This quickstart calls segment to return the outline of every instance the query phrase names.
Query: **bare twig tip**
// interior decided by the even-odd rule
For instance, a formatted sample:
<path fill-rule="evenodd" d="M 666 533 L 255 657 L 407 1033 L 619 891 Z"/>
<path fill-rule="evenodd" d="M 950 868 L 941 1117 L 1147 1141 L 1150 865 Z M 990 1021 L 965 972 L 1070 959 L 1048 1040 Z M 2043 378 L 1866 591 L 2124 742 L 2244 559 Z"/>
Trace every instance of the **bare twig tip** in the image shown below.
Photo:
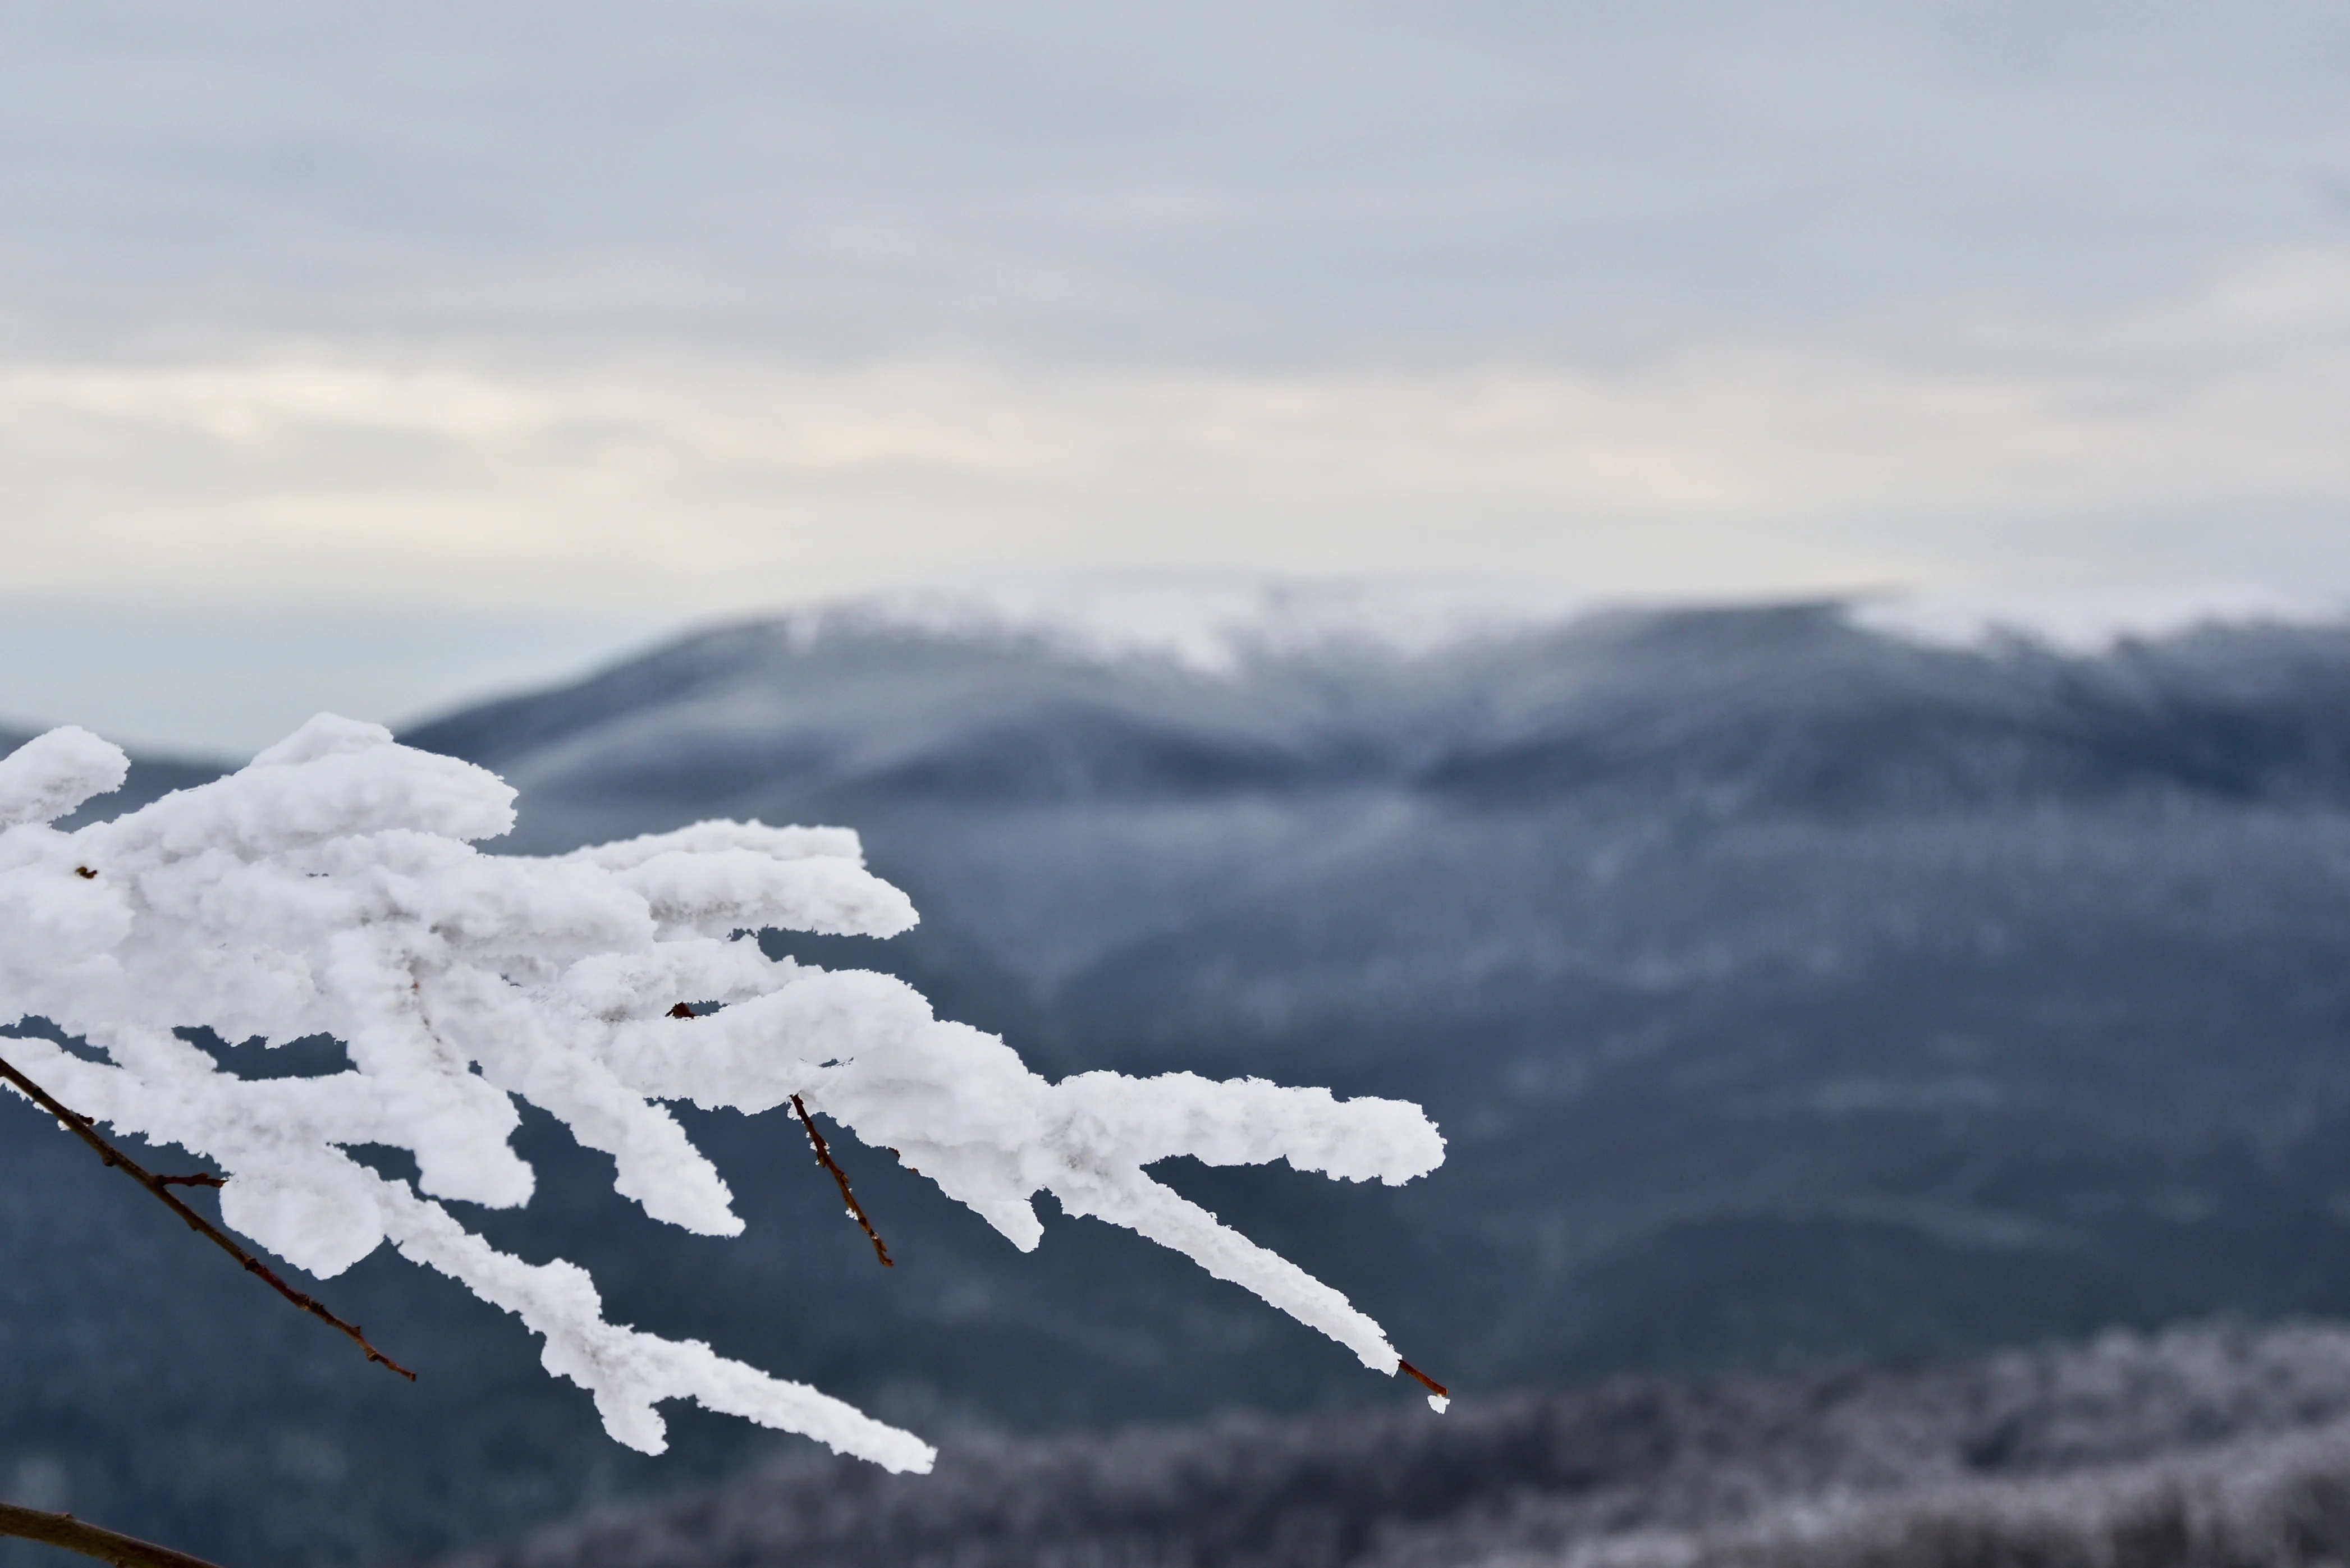
<path fill-rule="evenodd" d="M 1439 1398 L 1449 1398 L 1449 1389 L 1430 1377 L 1409 1362 L 1399 1357 L 1399 1370 L 1415 1379 Z"/>
<path fill-rule="evenodd" d="M 853 1193 L 846 1173 L 830 1154 L 827 1142 L 815 1125 L 800 1096 L 795 1093 L 790 1099 L 810 1137 L 819 1162 L 834 1178 L 843 1197 L 847 1214 L 858 1222 L 873 1245 L 881 1266 L 894 1269 L 894 1263 L 883 1241 Z"/>

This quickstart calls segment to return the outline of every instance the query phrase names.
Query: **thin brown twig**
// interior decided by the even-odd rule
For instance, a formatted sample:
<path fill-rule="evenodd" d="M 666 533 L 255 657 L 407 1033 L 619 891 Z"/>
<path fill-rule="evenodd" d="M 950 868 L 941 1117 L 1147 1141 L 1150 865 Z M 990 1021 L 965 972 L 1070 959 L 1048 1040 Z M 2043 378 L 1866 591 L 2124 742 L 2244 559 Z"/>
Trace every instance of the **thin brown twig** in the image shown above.
<path fill-rule="evenodd" d="M 1399 1371 L 1414 1378 L 1440 1398 L 1449 1398 L 1449 1390 L 1409 1362 L 1399 1357 Z"/>
<path fill-rule="evenodd" d="M 895 1267 L 887 1248 L 853 1193 L 846 1173 L 831 1156 L 825 1139 L 816 1128 L 800 1096 L 795 1093 L 790 1099 L 811 1139 L 818 1160 L 836 1180 L 849 1213 L 861 1227 L 875 1249 L 881 1266 Z"/>
<path fill-rule="evenodd" d="M 188 1186 L 217 1189 L 225 1185 L 225 1179 L 212 1173 L 199 1173 L 186 1176 L 160 1176 L 155 1179 L 160 1184 L 166 1186 Z"/>
<path fill-rule="evenodd" d="M 246 1271 L 264 1281 L 291 1303 L 349 1336 L 365 1353 L 371 1363 L 379 1363 L 412 1382 L 417 1375 L 383 1354 L 369 1342 L 359 1326 L 340 1319 L 314 1298 L 291 1287 L 260 1260 L 170 1191 L 165 1179 L 151 1175 L 94 1131 L 93 1120 L 67 1108 L 8 1062 L 0 1057 L 0 1076 L 19 1089 L 97 1152 L 108 1166 L 120 1168 L 199 1232 L 237 1260 Z"/>
<path fill-rule="evenodd" d="M 0 1534 L 43 1542 L 114 1564 L 119 1568 L 215 1568 L 204 1560 L 78 1520 L 68 1513 L 52 1513 L 0 1502 Z"/>

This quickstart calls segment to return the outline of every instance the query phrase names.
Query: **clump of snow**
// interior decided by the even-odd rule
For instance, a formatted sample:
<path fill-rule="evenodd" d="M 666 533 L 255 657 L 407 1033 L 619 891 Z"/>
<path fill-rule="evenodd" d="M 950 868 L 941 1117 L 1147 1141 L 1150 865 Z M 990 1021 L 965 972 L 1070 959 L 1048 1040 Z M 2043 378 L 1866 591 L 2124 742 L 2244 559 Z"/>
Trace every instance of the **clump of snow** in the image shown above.
<path fill-rule="evenodd" d="M 612 1437 L 648 1452 L 665 1445 L 659 1402 L 685 1397 L 899 1469 L 928 1470 L 930 1447 L 816 1391 L 715 1354 L 606 1322 L 593 1281 L 572 1263 L 527 1264 L 466 1231 L 442 1199 L 509 1208 L 529 1200 L 534 1173 L 509 1146 L 521 1099 L 549 1111 L 616 1163 L 616 1189 L 654 1218 L 705 1235 L 740 1232 L 727 1187 L 661 1101 L 772 1112 L 795 1096 L 901 1158 L 1026 1251 L 1041 1240 L 1036 1192 L 1174 1248 L 1393 1373 L 1399 1360 L 1380 1329 L 1337 1293 L 1149 1177 L 1145 1166 L 1177 1154 L 1399 1184 L 1440 1164 L 1443 1141 L 1416 1106 L 1264 1084 L 1094 1073 L 1047 1083 L 995 1036 L 936 1018 L 920 994 L 896 979 L 766 958 L 751 934 L 766 928 L 889 937 L 916 921 L 906 895 L 867 871 L 849 831 L 712 822 L 548 858 L 486 856 L 473 846 L 513 826 L 515 792 L 482 768 L 397 744 L 383 728 L 323 714 L 234 774 L 68 834 L 48 825 L 124 778 L 123 753 L 79 729 L 51 731 L 0 762 L 0 1020 L 44 1016 L 105 1054 L 101 1063 L 36 1038 L 7 1035 L 10 1057 L 64 1102 L 125 1132 L 179 1146 L 219 1165 L 225 1223 L 315 1274 L 338 1274 L 382 1244 L 458 1280 L 545 1336 L 544 1365 L 589 1390 Z M 197 1027 L 266 1045 L 327 1033 L 346 1043 L 349 1069 L 322 1076 L 248 1080 L 174 1032 Z M 415 1184 L 380 1177 L 344 1151 L 359 1143 L 411 1150 Z M 720 1004 L 697 1017 L 671 1015 L 686 1001 Z"/>
<path fill-rule="evenodd" d="M 88 799 L 119 789 L 128 774 L 129 760 L 120 749 L 78 727 L 68 726 L 39 735 L 0 760 L 0 826 L 48 822 L 68 814 Z"/>

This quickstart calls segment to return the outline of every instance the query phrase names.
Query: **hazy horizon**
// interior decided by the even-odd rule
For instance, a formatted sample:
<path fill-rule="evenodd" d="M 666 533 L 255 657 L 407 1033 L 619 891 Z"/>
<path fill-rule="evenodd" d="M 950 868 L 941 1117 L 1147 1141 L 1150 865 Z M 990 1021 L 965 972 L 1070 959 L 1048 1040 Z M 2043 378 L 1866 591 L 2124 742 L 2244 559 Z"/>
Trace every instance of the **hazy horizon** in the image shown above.
<path fill-rule="evenodd" d="M 968 13 L 785 5 L 224 4 L 196 13 L 98 0 L 0 20 L 0 716 L 92 721 L 145 744 L 254 745 L 321 706 L 398 718 L 561 673 L 705 620 L 919 585 L 1019 579 L 1487 584 L 1581 604 L 1904 592 L 1931 599 L 2350 603 L 2350 18 L 2321 5 L 1877 8 L 1822 0 L 1762 15 L 1710 0 L 1655 5 L 1208 5 L 1128 14 L 1032 0 Z"/>

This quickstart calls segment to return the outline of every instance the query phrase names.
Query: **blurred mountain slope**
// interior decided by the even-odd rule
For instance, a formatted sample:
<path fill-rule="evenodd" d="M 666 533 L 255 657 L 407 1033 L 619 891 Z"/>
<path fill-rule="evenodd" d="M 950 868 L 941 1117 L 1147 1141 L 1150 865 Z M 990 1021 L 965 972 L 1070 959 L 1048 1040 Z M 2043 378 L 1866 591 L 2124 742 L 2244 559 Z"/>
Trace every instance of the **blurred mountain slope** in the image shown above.
<path fill-rule="evenodd" d="M 498 767 L 524 787 L 531 846 L 721 815 L 849 821 L 926 912 L 925 928 L 889 948 L 801 942 L 796 950 L 897 970 L 1054 1066 L 1251 1072 L 1422 1098 L 1454 1140 L 1445 1172 L 1403 1194 L 1356 1193 L 1240 1172 L 1179 1177 L 1366 1291 L 1392 1290 L 1376 1259 L 1452 1286 L 1390 1295 L 1411 1343 L 1463 1346 L 1451 1364 L 1480 1378 L 1572 1377 L 1628 1366 L 1783 1366 L 1830 1354 L 1929 1352 L 2224 1307 L 2274 1313 L 2336 1305 L 2350 1274 L 2312 1241 L 2341 1231 L 2350 891 L 2350 639 L 2339 628 L 2221 627 L 2078 658 L 2015 639 L 1978 649 L 1931 648 L 1868 632 L 1833 605 L 1606 617 L 1410 658 L 1367 647 L 1242 652 L 1229 670 L 1069 655 L 1039 638 L 944 637 L 850 618 L 731 628 L 550 699 L 463 716 L 411 737 Z"/>

